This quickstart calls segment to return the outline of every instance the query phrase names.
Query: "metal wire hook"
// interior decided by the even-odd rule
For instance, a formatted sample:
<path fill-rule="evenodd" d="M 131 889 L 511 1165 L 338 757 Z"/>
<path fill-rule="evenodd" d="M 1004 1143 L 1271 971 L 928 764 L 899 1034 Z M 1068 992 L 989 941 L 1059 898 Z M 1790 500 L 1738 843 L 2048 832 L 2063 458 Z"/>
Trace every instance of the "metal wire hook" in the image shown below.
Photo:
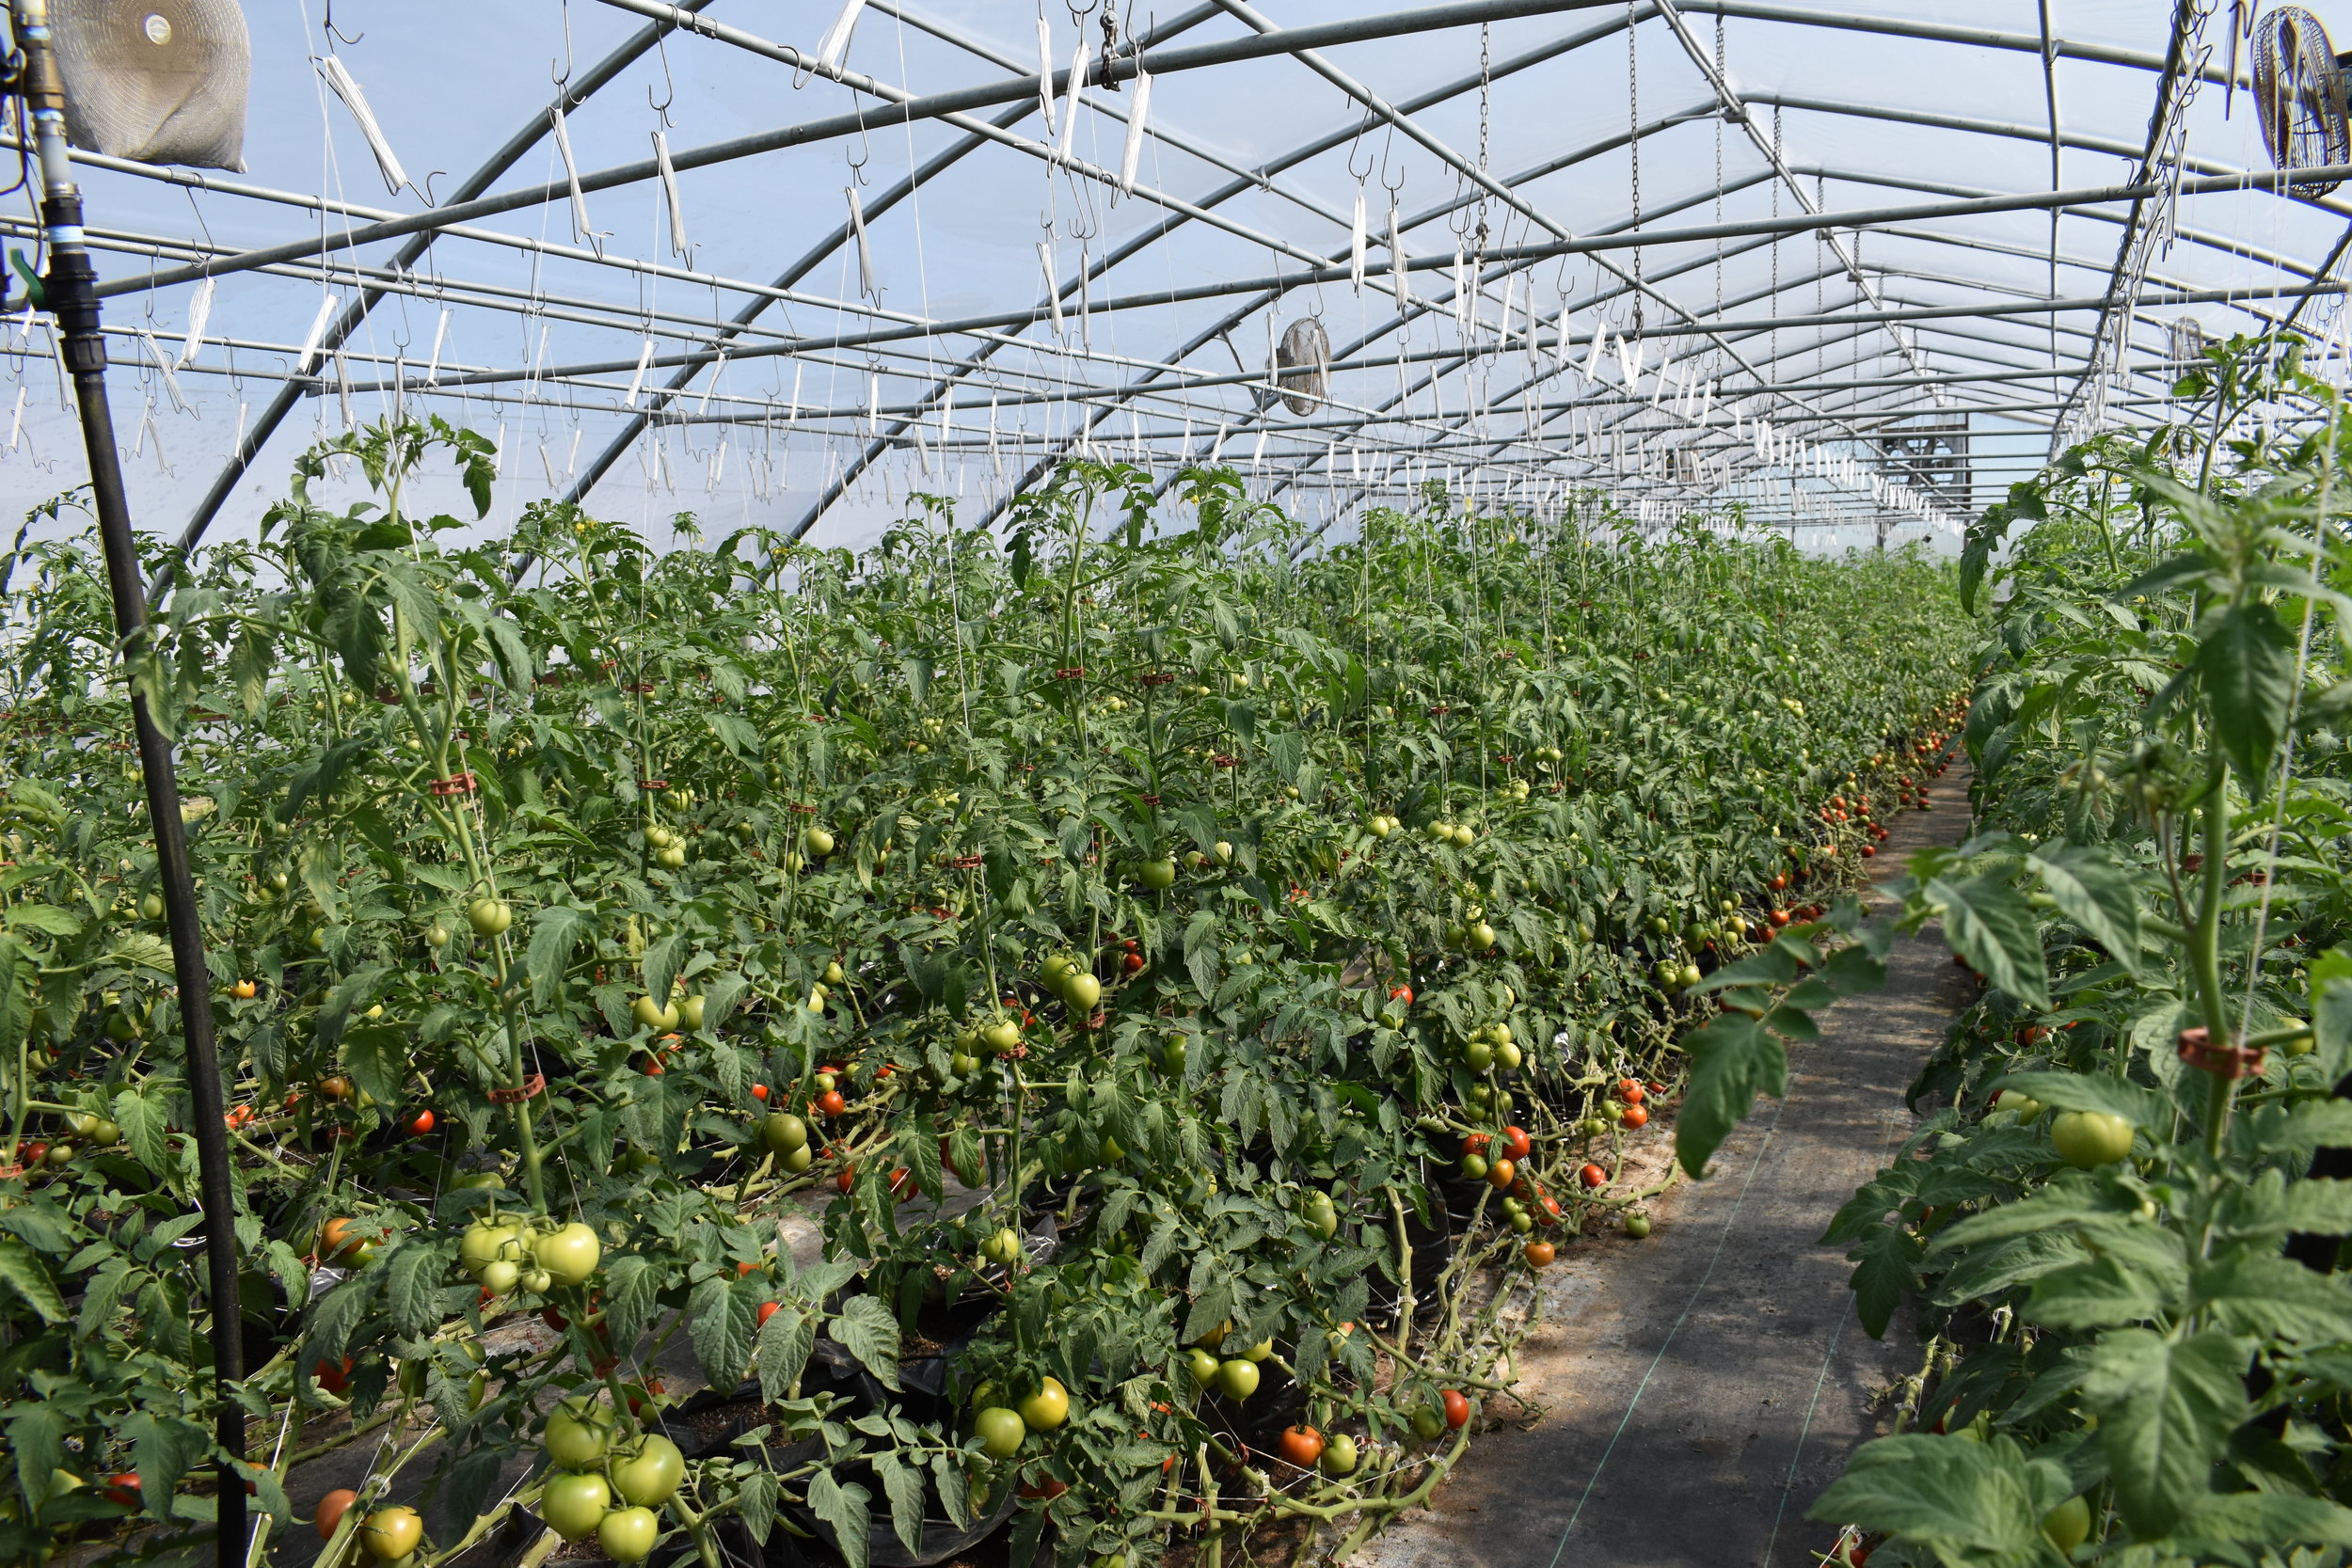
<path fill-rule="evenodd" d="M 364 40 L 365 33 L 347 37 L 337 28 L 332 17 L 333 0 L 326 0 L 324 29 L 329 37 L 346 46 L 356 46 Z"/>
<path fill-rule="evenodd" d="M 1375 161 L 1367 150 L 1365 155 L 1364 168 L 1359 169 L 1356 166 L 1357 151 L 1362 148 L 1365 135 L 1372 127 L 1375 118 L 1367 111 L 1355 137 L 1350 144 L 1345 162 L 1346 170 L 1361 184 L 1367 181 L 1375 166 Z"/>
<path fill-rule="evenodd" d="M 551 62 L 550 72 L 551 80 L 558 88 L 567 89 L 569 80 L 574 69 L 572 38 L 570 33 L 568 0 L 562 7 L 564 51 L 560 73 Z"/>
<path fill-rule="evenodd" d="M 666 34 L 657 39 L 657 53 L 664 78 L 665 95 L 660 103 L 655 103 L 650 86 L 645 88 L 649 105 L 660 117 L 662 129 L 674 128 L 675 122 L 668 112 L 675 103 L 675 81 L 668 63 L 666 52 Z"/>
<path fill-rule="evenodd" d="M 1389 126 L 1380 159 L 1380 178 L 1392 201 L 1402 193 L 1406 179 L 1406 172 L 1401 160 L 1397 165 L 1394 182 L 1389 179 L 1390 161 L 1394 149 L 1395 130 L 1392 121 Z"/>

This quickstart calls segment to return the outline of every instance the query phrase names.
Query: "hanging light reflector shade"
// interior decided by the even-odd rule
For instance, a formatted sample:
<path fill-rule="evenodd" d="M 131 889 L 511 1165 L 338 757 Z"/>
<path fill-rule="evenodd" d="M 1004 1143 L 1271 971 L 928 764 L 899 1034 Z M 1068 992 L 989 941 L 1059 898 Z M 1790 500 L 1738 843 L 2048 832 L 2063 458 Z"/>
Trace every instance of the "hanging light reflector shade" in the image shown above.
<path fill-rule="evenodd" d="M 52 0 L 50 14 L 65 91 L 69 139 L 78 148 L 144 163 L 215 167 L 241 172 L 250 65 L 249 38 L 238 0 Z"/>

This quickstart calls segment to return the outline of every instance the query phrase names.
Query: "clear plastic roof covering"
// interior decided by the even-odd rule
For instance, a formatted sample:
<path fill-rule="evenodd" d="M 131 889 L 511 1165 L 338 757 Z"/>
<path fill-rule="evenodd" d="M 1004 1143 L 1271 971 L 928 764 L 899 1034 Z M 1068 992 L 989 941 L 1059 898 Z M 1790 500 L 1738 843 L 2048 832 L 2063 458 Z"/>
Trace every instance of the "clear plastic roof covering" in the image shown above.
<path fill-rule="evenodd" d="M 1602 488 L 1641 520 L 1744 513 L 1821 545 L 1939 536 L 2042 461 L 2055 436 L 2162 418 L 2180 359 L 2203 341 L 2292 318 L 2327 344 L 2343 320 L 2332 267 L 2352 204 L 2278 188 L 2232 31 L 2241 8 L 2203 0 L 1877 0 L 1867 11 L 1801 0 L 1223 1 L 1073 9 L 1061 0 L 247 0 L 253 65 L 244 172 L 160 168 L 82 154 L 88 218 L 105 289 L 119 434 L 142 531 L 249 535 L 303 444 L 396 409 L 472 425 L 501 445 L 494 527 L 549 496 L 660 531 L 677 512 L 860 544 L 924 492 L 951 497 L 970 525 L 1060 455 L 1238 465 L 1257 492 L 1333 527 L 1426 481 L 1534 508 Z M 12 315 L 3 499 L 18 511 L 80 479 L 84 465 L 43 323 Z M 30 198 L 18 195 L 9 237 L 39 266 Z M 2352 41 L 2352 7 L 2313 8 Z"/>

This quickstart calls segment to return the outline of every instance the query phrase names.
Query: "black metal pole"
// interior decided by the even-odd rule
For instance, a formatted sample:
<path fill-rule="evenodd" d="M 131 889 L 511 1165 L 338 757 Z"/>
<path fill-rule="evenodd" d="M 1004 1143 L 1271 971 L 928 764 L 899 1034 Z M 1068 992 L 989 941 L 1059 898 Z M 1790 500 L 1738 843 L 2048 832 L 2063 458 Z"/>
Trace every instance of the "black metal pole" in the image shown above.
<path fill-rule="evenodd" d="M 245 1415 L 234 1395 L 243 1377 L 242 1314 L 233 1198 L 211 993 L 171 743 L 159 728 L 134 681 L 130 703 L 172 948 L 191 1096 L 209 1273 L 217 1406 L 217 1560 L 220 1568 L 246 1568 L 247 1512 L 244 1483 L 231 1464 L 245 1459 Z M 105 380 L 106 357 L 92 269 L 84 237 L 81 199 L 68 161 L 62 91 L 47 24 L 46 0 L 13 0 L 15 31 L 24 60 L 23 96 L 38 142 L 43 182 L 42 215 L 49 253 L 43 290 L 62 338 L 65 361 L 73 379 L 126 675 L 135 672 L 147 642 L 144 580 L 128 515 Z"/>

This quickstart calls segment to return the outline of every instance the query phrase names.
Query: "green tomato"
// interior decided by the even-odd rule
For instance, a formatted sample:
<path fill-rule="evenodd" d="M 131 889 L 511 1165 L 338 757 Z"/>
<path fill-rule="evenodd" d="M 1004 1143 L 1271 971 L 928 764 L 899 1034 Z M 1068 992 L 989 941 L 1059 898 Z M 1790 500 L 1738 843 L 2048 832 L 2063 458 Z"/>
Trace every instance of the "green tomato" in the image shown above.
<path fill-rule="evenodd" d="M 1188 1053 L 1187 1041 L 1180 1037 L 1171 1037 L 1163 1043 L 1160 1053 L 1160 1066 L 1163 1072 L 1169 1077 L 1182 1077 L 1185 1069 Z"/>
<path fill-rule="evenodd" d="M 596 1533 L 612 1504 L 611 1486 L 601 1474 L 565 1472 L 551 1475 L 543 1485 L 539 1510 L 541 1520 L 564 1541 L 576 1544 Z"/>
<path fill-rule="evenodd" d="M 1495 1049 L 1495 1060 L 1500 1067 L 1506 1070 L 1515 1070 L 1520 1067 L 1524 1056 L 1520 1048 L 1515 1044 L 1506 1041 Z"/>
<path fill-rule="evenodd" d="M 802 841 L 803 850 L 812 859 L 820 859 L 830 855 L 836 845 L 834 836 L 824 829 L 813 826 L 804 831 Z"/>
<path fill-rule="evenodd" d="M 1196 1385 L 1205 1387 L 1218 1378 L 1219 1363 L 1216 1357 L 1205 1349 L 1195 1347 L 1188 1352 L 1186 1357 L 1187 1369 Z"/>
<path fill-rule="evenodd" d="M 1062 1425 L 1068 1418 L 1070 1401 L 1064 1386 L 1055 1378 L 1045 1377 L 1040 1388 L 1021 1401 L 1017 1412 L 1027 1429 L 1041 1432 L 1051 1431 Z"/>
<path fill-rule="evenodd" d="M 581 1470 L 601 1461 L 606 1453 L 612 1433 L 611 1414 L 600 1406 L 566 1404 L 550 1414 L 543 1434 L 543 1444 L 552 1464 L 564 1470 Z"/>
<path fill-rule="evenodd" d="M 1217 1381 L 1220 1390 L 1229 1398 L 1238 1402 L 1246 1401 L 1257 1391 L 1261 1382 L 1261 1369 L 1251 1360 L 1235 1358 L 1223 1361 L 1217 1368 Z"/>
<path fill-rule="evenodd" d="M 660 1521 L 655 1513 L 644 1507 L 628 1507 L 615 1510 L 605 1515 L 596 1529 L 597 1542 L 607 1557 L 618 1563 L 632 1563 L 643 1560 L 651 1553 L 660 1534 Z"/>
<path fill-rule="evenodd" d="M 1650 1235 L 1652 1228 L 1652 1221 L 1646 1214 L 1636 1212 L 1627 1215 L 1622 1225 L 1626 1234 L 1632 1239 L 1644 1239 Z"/>
<path fill-rule="evenodd" d="M 583 1222 L 574 1222 L 538 1239 L 532 1251 L 536 1262 L 561 1285 L 577 1286 L 583 1283 L 596 1270 L 602 1247 L 595 1231 Z"/>
<path fill-rule="evenodd" d="M 761 1129 L 762 1141 L 772 1153 L 785 1154 L 806 1148 L 810 1139 L 805 1122 L 797 1116 L 779 1112 L 764 1118 Z"/>
<path fill-rule="evenodd" d="M 2061 1554 L 2070 1554 L 2089 1537 L 2092 1521 L 2088 1498 L 2079 1495 L 2067 1499 L 2043 1516 L 2041 1528 Z"/>
<path fill-rule="evenodd" d="M 406 1507 L 391 1507 L 379 1510 L 368 1516 L 359 1530 L 361 1541 L 372 1556 L 384 1562 L 397 1561 L 415 1550 L 422 1537 L 422 1521 L 415 1509 Z"/>
<path fill-rule="evenodd" d="M 1464 1063 L 1472 1072 L 1485 1072 L 1491 1069 L 1495 1060 L 1494 1049 L 1484 1040 L 1474 1040 L 1466 1046 L 1463 1054 Z"/>
<path fill-rule="evenodd" d="M 704 1027 L 706 1013 L 706 998 L 701 995 L 692 995 L 682 998 L 675 1006 L 678 1017 L 678 1026 L 689 1032 L 700 1031 Z"/>
<path fill-rule="evenodd" d="M 484 1265 L 476 1275 L 480 1284 L 495 1295 L 504 1294 L 514 1290 L 521 1279 L 521 1273 L 516 1263 L 499 1259 Z"/>
<path fill-rule="evenodd" d="M 2105 1113 L 2076 1111 L 2058 1114 L 2052 1125 L 2052 1140 L 2058 1153 L 2070 1165 L 2086 1169 L 2122 1161 L 2130 1155 L 2135 1129 L 2124 1117 Z"/>
<path fill-rule="evenodd" d="M 487 1221 L 478 1221 L 467 1228 L 460 1241 L 460 1263 L 479 1279 L 486 1267 L 502 1259 L 512 1259 L 519 1252 L 522 1227 L 515 1222 L 495 1223 Z"/>
<path fill-rule="evenodd" d="M 1344 1478 L 1356 1470 L 1359 1462 L 1356 1442 L 1352 1435 L 1343 1433 L 1331 1434 L 1327 1440 L 1319 1464 L 1324 1474 L 1333 1478 Z"/>
<path fill-rule="evenodd" d="M 1423 1404 L 1411 1413 L 1411 1425 L 1416 1436 L 1423 1441 L 1434 1441 L 1441 1435 L 1446 1428 L 1442 1412 L 1433 1405 Z"/>
<path fill-rule="evenodd" d="M 468 908 L 467 916 L 469 925 L 476 934 L 486 937 L 501 935 L 512 927 L 514 915 L 506 900 L 485 896 L 473 901 Z"/>
<path fill-rule="evenodd" d="M 1303 1212 L 1305 1221 L 1320 1239 L 1327 1242 L 1335 1236 L 1339 1227 L 1339 1217 L 1334 1204 L 1328 1194 L 1315 1193 L 1308 1199 Z"/>
<path fill-rule="evenodd" d="M 1176 865 L 1173 859 L 1166 857 L 1144 863 L 1140 872 L 1141 879 L 1146 887 L 1155 890 L 1167 890 L 1172 886 L 1176 877 Z"/>
<path fill-rule="evenodd" d="M 1061 993 L 1073 1013 L 1090 1014 L 1100 1003 L 1102 992 L 1100 981 L 1090 973 L 1080 971 L 1068 975 L 1063 985 Z"/>
<path fill-rule="evenodd" d="M 615 1494 L 628 1504 L 660 1508 L 676 1492 L 684 1477 L 684 1460 L 681 1450 L 667 1437 L 650 1433 L 644 1438 L 635 1456 L 611 1467 L 611 1478 Z"/>
<path fill-rule="evenodd" d="M 806 1171 L 813 1163 L 813 1150 L 804 1145 L 780 1157 L 779 1164 L 787 1173 L 797 1174 Z"/>
<path fill-rule="evenodd" d="M 980 1030 L 980 1040 L 993 1053 L 1000 1055 L 1009 1053 L 1021 1044 L 1021 1032 L 1019 1023 L 1010 1018 L 999 1018 Z"/>
<path fill-rule="evenodd" d="M 633 1001 L 631 1007 L 632 1018 L 641 1028 L 657 1032 L 670 1032 L 677 1029 L 681 1020 L 680 1011 L 676 1006 L 663 1006 L 649 996 L 640 996 Z"/>
<path fill-rule="evenodd" d="M 1006 1459 L 1017 1452 L 1025 1438 L 1027 1428 L 1020 1414 L 1009 1408 L 995 1406 L 979 1410 L 974 1424 L 975 1434 L 980 1439 L 985 1454 L 993 1459 Z"/>
<path fill-rule="evenodd" d="M 1465 933 L 1464 945 L 1471 952 L 1483 953 L 1492 948 L 1497 942 L 1497 934 L 1491 925 L 1482 920 L 1470 927 Z"/>

